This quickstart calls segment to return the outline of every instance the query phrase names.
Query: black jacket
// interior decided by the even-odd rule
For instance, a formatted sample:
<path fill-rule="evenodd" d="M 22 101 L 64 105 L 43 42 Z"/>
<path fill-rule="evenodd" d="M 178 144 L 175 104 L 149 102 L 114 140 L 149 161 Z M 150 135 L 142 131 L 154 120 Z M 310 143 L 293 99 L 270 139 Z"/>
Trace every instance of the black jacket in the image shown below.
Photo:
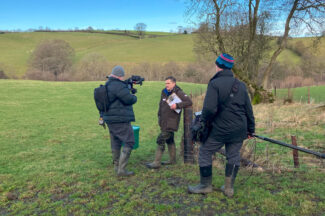
<path fill-rule="evenodd" d="M 132 105 L 136 103 L 137 102 L 137 98 L 136 96 L 131 94 L 129 89 L 128 88 L 126 83 L 118 79 L 113 77 L 109 77 L 109 79 L 106 84 L 107 86 L 108 96 L 110 103 L 110 104 L 108 112 L 104 112 L 103 115 L 103 119 L 104 119 L 106 123 L 127 123 L 133 121 L 135 121 L 135 118 Z"/>
<path fill-rule="evenodd" d="M 178 129 L 181 115 L 181 111 L 178 115 L 174 110 L 170 109 L 169 105 L 167 104 L 166 100 L 168 96 L 165 89 L 163 89 L 161 94 L 161 98 L 159 104 L 158 117 L 159 125 L 161 129 L 161 131 L 169 131 L 171 132 L 179 130 Z M 172 91 L 169 94 L 175 93 L 182 101 L 182 102 L 176 104 L 178 109 L 182 109 L 188 107 L 192 105 L 192 102 L 190 98 L 176 85 Z"/>
<path fill-rule="evenodd" d="M 230 94 L 235 79 L 231 70 L 224 70 L 219 72 L 210 80 L 204 102 L 202 113 L 202 119 L 206 124 L 209 120 L 212 125 L 210 135 L 218 141 L 230 143 L 240 142 L 247 138 L 247 133 L 255 133 L 255 126 L 254 117 L 250 100 L 245 84 L 243 82 L 239 82 L 238 92 L 227 102 L 226 101 Z M 226 102 L 225 107 L 222 105 Z"/>

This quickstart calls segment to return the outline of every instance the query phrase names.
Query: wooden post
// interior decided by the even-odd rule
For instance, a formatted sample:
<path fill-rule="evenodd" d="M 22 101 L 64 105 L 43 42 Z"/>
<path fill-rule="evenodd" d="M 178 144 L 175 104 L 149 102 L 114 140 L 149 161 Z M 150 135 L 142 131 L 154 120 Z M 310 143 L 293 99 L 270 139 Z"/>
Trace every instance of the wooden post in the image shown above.
<path fill-rule="evenodd" d="M 308 85 L 308 104 L 310 104 L 310 87 Z"/>
<path fill-rule="evenodd" d="M 293 154 L 294 166 L 295 168 L 299 168 L 299 161 L 298 150 L 294 149 L 293 150 Z M 291 136 L 292 144 L 292 145 L 297 146 L 296 137 L 297 136 Z"/>
<path fill-rule="evenodd" d="M 192 107 L 189 107 L 184 109 L 183 119 L 184 123 L 184 163 L 194 163 L 193 148 L 193 143 L 192 138 L 191 131 L 190 127 L 193 119 L 193 112 Z"/>

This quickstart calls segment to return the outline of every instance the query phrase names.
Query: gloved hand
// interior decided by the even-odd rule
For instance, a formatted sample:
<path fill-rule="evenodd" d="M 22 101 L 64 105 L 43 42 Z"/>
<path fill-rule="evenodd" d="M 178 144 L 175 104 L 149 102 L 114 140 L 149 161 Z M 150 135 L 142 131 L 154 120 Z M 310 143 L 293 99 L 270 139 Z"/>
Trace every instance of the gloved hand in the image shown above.
<path fill-rule="evenodd" d="M 137 89 L 133 88 L 132 87 L 131 92 L 132 94 L 136 94 L 137 93 Z"/>
<path fill-rule="evenodd" d="M 106 126 L 104 121 L 102 117 L 100 117 L 98 123 L 99 125 L 103 126 L 104 129 L 106 129 Z"/>

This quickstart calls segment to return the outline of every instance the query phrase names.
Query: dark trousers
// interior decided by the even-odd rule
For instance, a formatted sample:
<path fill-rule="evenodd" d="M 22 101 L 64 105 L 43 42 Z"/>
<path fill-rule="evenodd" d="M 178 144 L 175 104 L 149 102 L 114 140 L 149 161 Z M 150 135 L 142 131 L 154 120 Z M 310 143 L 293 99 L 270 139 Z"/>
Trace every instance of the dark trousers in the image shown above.
<path fill-rule="evenodd" d="M 214 139 L 210 136 L 206 141 L 205 143 L 200 146 L 199 153 L 199 166 L 202 167 L 211 166 L 212 164 L 212 155 L 219 150 L 225 145 L 226 153 L 226 157 L 227 161 L 229 164 L 233 164 L 239 166 L 240 164 L 240 151 L 243 142 L 233 143 L 229 143 L 219 142 Z"/>
<path fill-rule="evenodd" d="M 170 144 L 174 144 L 174 132 L 162 131 L 161 132 L 158 136 L 156 141 L 162 151 L 166 150 L 165 149 L 165 143 Z"/>
<path fill-rule="evenodd" d="M 114 150 L 120 150 L 122 145 L 122 141 L 124 143 L 124 147 L 130 148 L 132 149 L 135 143 L 134 135 L 131 123 L 111 123 L 113 124 L 108 124 L 107 123 L 110 134 L 111 144 L 111 149 Z"/>

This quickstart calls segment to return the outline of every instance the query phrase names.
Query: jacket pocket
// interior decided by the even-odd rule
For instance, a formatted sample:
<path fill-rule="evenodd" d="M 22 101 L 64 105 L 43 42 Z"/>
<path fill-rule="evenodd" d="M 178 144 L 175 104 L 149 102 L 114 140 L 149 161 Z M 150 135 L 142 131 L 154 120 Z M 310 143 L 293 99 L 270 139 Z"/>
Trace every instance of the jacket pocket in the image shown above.
<path fill-rule="evenodd" d="M 166 123 L 166 129 L 169 130 L 176 130 L 178 129 L 178 125 L 177 118 L 169 118 L 167 122 Z"/>

